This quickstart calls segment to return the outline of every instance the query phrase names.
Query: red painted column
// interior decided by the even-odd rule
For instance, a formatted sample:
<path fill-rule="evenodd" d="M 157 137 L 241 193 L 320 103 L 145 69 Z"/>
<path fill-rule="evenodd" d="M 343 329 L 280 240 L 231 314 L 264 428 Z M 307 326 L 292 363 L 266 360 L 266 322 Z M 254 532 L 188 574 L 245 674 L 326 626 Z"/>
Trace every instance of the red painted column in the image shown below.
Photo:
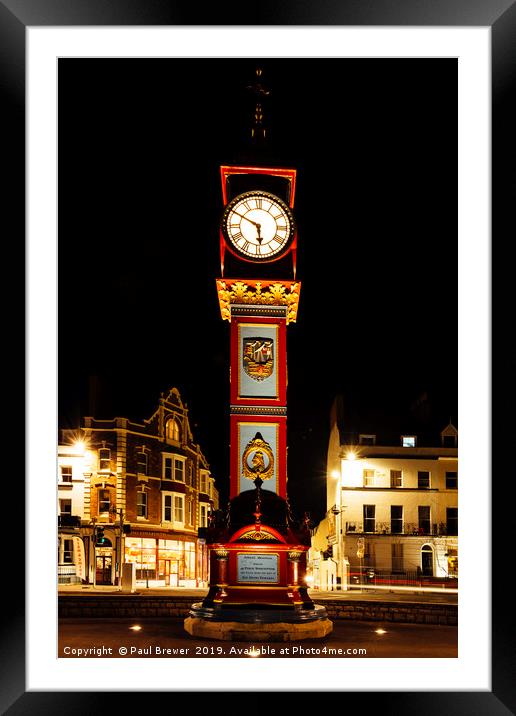
<path fill-rule="evenodd" d="M 246 443 L 257 433 L 263 434 L 263 438 L 272 448 L 275 454 L 274 488 L 268 485 L 263 489 L 272 489 L 281 497 L 286 498 L 287 467 L 286 462 L 286 399 L 287 377 L 286 346 L 286 314 L 266 316 L 262 315 L 267 309 L 261 304 L 246 306 L 246 315 L 231 316 L 230 350 L 231 375 L 230 394 L 230 442 L 231 446 L 230 467 L 230 499 L 236 496 L 246 489 L 253 489 L 252 482 L 241 481 L 242 471 L 242 456 Z M 254 335 L 273 339 L 273 371 L 266 391 L 264 379 L 260 380 L 249 376 L 244 367 L 245 340 Z"/>

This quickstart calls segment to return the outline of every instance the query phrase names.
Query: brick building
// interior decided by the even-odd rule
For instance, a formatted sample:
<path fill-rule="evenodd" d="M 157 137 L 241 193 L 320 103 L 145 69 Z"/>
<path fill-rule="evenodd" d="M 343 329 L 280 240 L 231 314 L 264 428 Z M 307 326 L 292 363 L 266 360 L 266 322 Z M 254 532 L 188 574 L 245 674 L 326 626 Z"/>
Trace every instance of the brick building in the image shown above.
<path fill-rule="evenodd" d="M 166 396 L 162 394 L 156 411 L 140 424 L 125 418 L 101 420 L 85 416 L 82 431 L 83 451 L 71 450 L 60 445 L 59 468 L 60 472 L 59 493 L 66 489 L 64 482 L 72 472 L 77 478 L 75 506 L 65 503 L 70 516 L 64 518 L 60 507 L 60 536 L 66 540 L 64 529 L 74 529 L 74 537 L 80 532 L 84 545 L 84 560 L 86 564 L 82 578 L 89 583 L 110 584 L 117 582 L 120 562 L 133 562 L 136 566 L 136 579 L 143 585 L 204 586 L 208 579 L 208 564 L 206 547 L 197 535 L 199 527 L 206 527 L 209 511 L 218 508 L 218 494 L 207 462 L 198 444 L 194 442 L 186 407 L 177 389 L 173 388 Z M 67 540 L 67 569 L 61 564 L 61 572 L 71 574 L 72 567 L 80 556 L 69 552 L 75 542 Z M 69 431 L 63 431 L 63 443 L 70 445 L 72 437 Z M 94 538 L 100 527 L 103 531 L 103 541 Z"/>

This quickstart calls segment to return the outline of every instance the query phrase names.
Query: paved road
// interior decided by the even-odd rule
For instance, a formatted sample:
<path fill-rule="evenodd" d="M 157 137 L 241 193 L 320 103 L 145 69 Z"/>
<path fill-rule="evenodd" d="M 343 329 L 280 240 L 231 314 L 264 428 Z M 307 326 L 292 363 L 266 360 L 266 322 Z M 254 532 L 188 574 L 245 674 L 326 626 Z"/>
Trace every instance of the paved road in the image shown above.
<path fill-rule="evenodd" d="M 334 591 L 307 590 L 313 601 L 324 599 L 361 600 L 365 599 L 379 601 L 396 601 L 430 603 L 438 603 L 457 604 L 457 593 L 445 591 L 431 592 L 394 591 L 365 589 L 361 591 L 353 589 L 344 592 Z M 136 593 L 145 596 L 178 596 L 189 597 L 200 601 L 207 593 L 207 589 L 192 589 L 159 587 L 157 588 L 138 588 Z M 122 595 L 117 587 L 110 586 L 104 587 L 97 587 L 70 585 L 59 585 L 59 594 L 79 594 L 84 595 L 115 594 Z"/>
<path fill-rule="evenodd" d="M 85 658 L 241 658 L 250 656 L 241 650 L 252 648 L 266 650 L 259 655 L 263 658 L 390 658 L 394 657 L 419 658 L 430 658 L 457 657 L 457 631 L 455 627 L 443 626 L 340 621 L 334 622 L 333 634 L 323 639 L 282 643 L 254 644 L 238 642 L 223 642 L 191 637 L 183 630 L 183 620 L 175 618 L 147 619 L 78 619 L 60 618 L 59 623 L 59 634 L 58 647 L 59 657 L 70 658 Z M 130 630 L 135 624 L 142 628 L 138 631 Z M 376 631 L 381 628 L 386 631 L 382 635 Z M 353 650 L 366 650 L 361 653 Z"/>

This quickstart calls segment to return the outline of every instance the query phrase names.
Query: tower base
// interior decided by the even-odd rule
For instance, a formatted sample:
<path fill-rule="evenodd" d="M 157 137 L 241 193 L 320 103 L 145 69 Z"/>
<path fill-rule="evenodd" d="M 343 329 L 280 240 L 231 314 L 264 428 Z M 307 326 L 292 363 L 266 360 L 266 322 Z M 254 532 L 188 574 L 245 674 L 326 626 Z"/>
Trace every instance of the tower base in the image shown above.
<path fill-rule="evenodd" d="M 282 642 L 324 638 L 332 632 L 333 624 L 327 617 L 325 608 L 317 605 L 312 609 L 306 609 L 291 611 L 284 609 L 243 608 L 222 610 L 203 607 L 201 603 L 192 605 L 189 617 L 184 620 L 184 628 L 192 636 L 216 640 L 250 642 Z"/>

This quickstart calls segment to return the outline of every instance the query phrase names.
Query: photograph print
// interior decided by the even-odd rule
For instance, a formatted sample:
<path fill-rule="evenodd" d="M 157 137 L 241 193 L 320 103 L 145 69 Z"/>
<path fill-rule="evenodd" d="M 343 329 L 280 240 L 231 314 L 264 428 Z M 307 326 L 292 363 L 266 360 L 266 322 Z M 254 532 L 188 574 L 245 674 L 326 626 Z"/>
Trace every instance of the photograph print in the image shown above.
<path fill-rule="evenodd" d="M 62 58 L 58 60 L 58 516 L 59 657 L 182 657 L 457 658 L 459 472 L 458 467 L 457 311 L 457 58 L 259 58 Z"/>

